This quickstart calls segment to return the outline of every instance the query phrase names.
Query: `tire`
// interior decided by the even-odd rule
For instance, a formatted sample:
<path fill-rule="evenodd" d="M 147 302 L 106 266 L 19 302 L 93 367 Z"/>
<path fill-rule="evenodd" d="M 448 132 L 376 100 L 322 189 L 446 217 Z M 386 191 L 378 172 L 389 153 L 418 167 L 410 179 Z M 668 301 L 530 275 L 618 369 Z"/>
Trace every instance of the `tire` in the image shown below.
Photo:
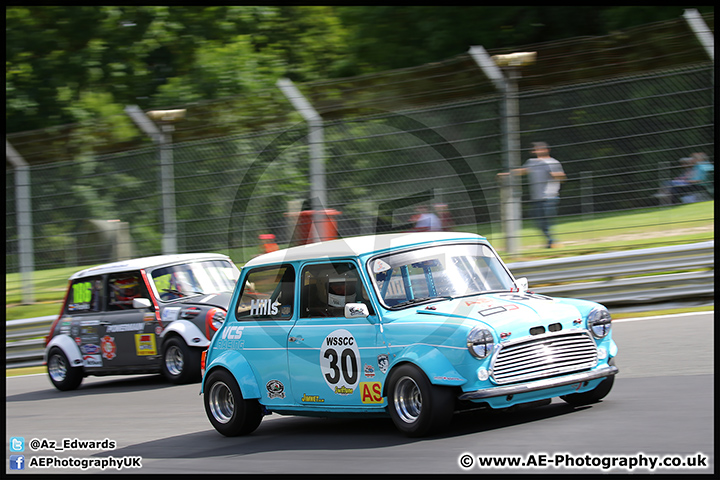
<path fill-rule="evenodd" d="M 66 391 L 73 390 L 79 387 L 83 379 L 83 367 L 72 367 L 67 357 L 60 348 L 55 347 L 50 350 L 48 357 L 47 366 L 48 375 L 51 381 L 56 388 L 61 391 Z"/>
<path fill-rule="evenodd" d="M 455 403 L 455 397 L 451 388 L 432 385 L 423 372 L 415 366 L 410 364 L 406 364 L 398 367 L 391 372 L 388 383 L 388 407 L 390 415 L 397 428 L 406 435 L 410 437 L 418 437 L 437 432 L 448 425 L 453 415 Z"/>
<path fill-rule="evenodd" d="M 606 396 L 611 390 L 613 386 L 615 376 L 614 375 L 604 379 L 600 384 L 592 390 L 585 392 L 566 395 L 559 397 L 572 406 L 577 407 L 596 403 Z"/>
<path fill-rule="evenodd" d="M 229 437 L 244 435 L 251 433 L 260 425 L 263 415 L 262 408 L 256 399 L 245 400 L 235 379 L 230 373 L 221 369 L 213 371 L 206 377 L 203 400 L 207 416 L 214 428 L 223 435 Z"/>
<path fill-rule="evenodd" d="M 201 349 L 190 347 L 184 342 L 182 338 L 176 336 L 169 339 L 164 342 L 161 369 L 164 377 L 174 384 L 182 384 L 199 382 L 201 378 L 200 362 L 201 354 Z"/>

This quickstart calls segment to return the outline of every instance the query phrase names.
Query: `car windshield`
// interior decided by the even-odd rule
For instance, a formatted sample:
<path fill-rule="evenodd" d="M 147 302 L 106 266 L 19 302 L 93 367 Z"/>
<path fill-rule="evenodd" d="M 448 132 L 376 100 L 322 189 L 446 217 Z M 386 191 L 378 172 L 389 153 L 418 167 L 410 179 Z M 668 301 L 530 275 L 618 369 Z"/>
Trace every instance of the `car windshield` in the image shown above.
<path fill-rule="evenodd" d="M 232 291 L 239 276 L 239 271 L 235 265 L 227 261 L 213 260 L 176 265 L 155 269 L 151 274 L 152 281 L 161 300 L 169 301 L 194 295 L 203 294 L 215 294 Z"/>
<path fill-rule="evenodd" d="M 373 258 L 369 263 L 369 272 L 379 297 L 386 306 L 398 308 L 409 305 L 445 298 L 454 298 L 495 291 L 508 291 L 515 287 L 513 279 L 491 248 L 482 244 L 450 244 L 452 245 L 432 246 Z"/>

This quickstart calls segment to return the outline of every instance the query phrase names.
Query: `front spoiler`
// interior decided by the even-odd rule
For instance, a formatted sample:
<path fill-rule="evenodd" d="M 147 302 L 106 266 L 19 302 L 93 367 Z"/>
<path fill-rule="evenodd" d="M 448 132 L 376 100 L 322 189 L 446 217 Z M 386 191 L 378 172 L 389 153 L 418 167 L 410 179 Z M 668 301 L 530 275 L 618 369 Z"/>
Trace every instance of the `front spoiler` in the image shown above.
<path fill-rule="evenodd" d="M 522 394 L 536 391 L 564 386 L 594 380 L 600 378 L 612 376 L 617 374 L 620 370 L 615 366 L 609 366 L 595 370 L 568 375 L 560 377 L 545 379 L 521 384 L 496 387 L 468 392 L 457 397 L 461 400 L 475 400 L 502 396 Z"/>

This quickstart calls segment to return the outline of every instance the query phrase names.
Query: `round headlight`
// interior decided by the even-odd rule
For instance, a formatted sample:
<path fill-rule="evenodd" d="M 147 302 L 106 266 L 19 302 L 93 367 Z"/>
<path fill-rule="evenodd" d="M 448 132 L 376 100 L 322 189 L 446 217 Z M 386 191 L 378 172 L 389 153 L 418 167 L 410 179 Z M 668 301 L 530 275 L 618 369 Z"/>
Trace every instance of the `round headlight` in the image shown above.
<path fill-rule="evenodd" d="M 604 338 L 610 332 L 611 326 L 611 316 L 607 309 L 601 307 L 597 307 L 590 312 L 588 316 L 588 322 L 587 320 L 588 327 L 594 337 L 599 338 Z"/>
<path fill-rule="evenodd" d="M 212 338 L 212 334 L 219 329 L 222 325 L 224 321 L 226 316 L 226 312 L 222 309 L 218 308 L 214 308 L 207 312 L 206 317 L 206 334 L 208 338 Z"/>
<path fill-rule="evenodd" d="M 221 327 L 224 321 L 226 316 L 226 312 L 222 310 L 217 310 L 215 314 L 213 315 L 212 320 L 213 327 L 217 330 Z"/>
<path fill-rule="evenodd" d="M 471 354 L 477 358 L 482 359 L 491 354 L 494 348 L 494 342 L 492 333 L 488 330 L 480 327 L 475 327 L 469 334 L 467 338 L 467 347 Z"/>

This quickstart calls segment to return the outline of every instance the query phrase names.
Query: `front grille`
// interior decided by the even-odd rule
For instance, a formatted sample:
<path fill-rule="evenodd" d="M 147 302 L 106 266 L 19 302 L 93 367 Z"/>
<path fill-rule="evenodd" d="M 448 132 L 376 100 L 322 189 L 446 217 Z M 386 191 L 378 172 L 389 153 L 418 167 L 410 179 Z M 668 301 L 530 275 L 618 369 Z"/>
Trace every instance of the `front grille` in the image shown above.
<path fill-rule="evenodd" d="M 559 333 L 551 333 L 529 337 L 520 340 L 502 343 L 493 360 L 492 371 L 492 379 L 498 384 L 507 384 L 545 378 L 592 368 L 597 365 L 597 349 L 595 343 L 586 330 L 576 330 Z"/>

